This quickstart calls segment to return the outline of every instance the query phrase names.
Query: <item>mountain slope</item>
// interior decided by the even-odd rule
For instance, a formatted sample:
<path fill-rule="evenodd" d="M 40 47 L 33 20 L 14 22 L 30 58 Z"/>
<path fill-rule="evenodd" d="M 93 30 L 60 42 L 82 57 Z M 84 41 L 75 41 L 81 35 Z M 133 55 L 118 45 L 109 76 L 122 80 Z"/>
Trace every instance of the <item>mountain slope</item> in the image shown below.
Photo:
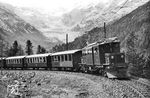
<path fill-rule="evenodd" d="M 117 20 L 111 24 L 107 25 L 106 30 L 107 28 L 107 37 L 111 37 L 116 36 L 121 40 L 121 45 L 125 50 L 126 45 L 126 41 L 128 37 L 129 34 L 133 32 L 135 33 L 138 39 L 137 40 L 137 47 L 140 53 L 144 51 L 149 54 L 150 54 L 150 0 L 148 3 L 144 4 L 144 5 L 139 7 L 130 13 L 121 18 Z M 92 42 L 97 41 L 104 37 L 103 28 L 104 27 L 96 27 L 91 30 L 87 31 L 85 35 L 78 38 L 73 42 L 75 46 L 79 47 L 79 44 L 76 44 L 80 41 L 84 39 L 84 41 Z"/>
<path fill-rule="evenodd" d="M 9 7 L 10 6 L 5 6 L 2 4 L 0 4 L 0 38 L 5 40 L 6 41 L 11 45 L 15 39 L 16 40 L 20 43 L 18 44 L 21 44 L 25 49 L 25 45 L 27 40 L 31 40 L 31 43 L 32 41 L 34 47 L 33 48 L 35 51 L 37 46 L 37 45 L 41 45 L 47 48 L 48 49 L 54 45 L 55 45 L 55 43 L 51 43 L 41 32 L 34 27 L 32 26 L 28 23 L 27 23 L 19 17 L 11 10 L 10 10 L 5 7 Z"/>
<path fill-rule="evenodd" d="M 115 20 L 116 20 L 129 13 L 135 9 L 139 6 L 140 6 L 147 2 L 149 0 L 110 0 L 109 2 L 105 3 L 100 2 L 94 3 L 84 6 L 80 6 L 76 7 L 70 11 L 63 14 L 61 15 L 63 16 L 55 16 L 51 13 L 46 13 L 45 11 L 38 9 L 22 8 L 18 7 L 14 7 L 12 8 L 15 13 L 23 19 L 43 32 L 44 35 L 50 38 L 54 38 L 53 37 L 57 38 L 62 41 L 64 41 L 65 37 L 64 34 L 68 33 L 69 35 L 69 41 L 73 41 L 74 39 L 75 38 L 83 34 L 84 34 L 85 31 L 88 31 L 95 27 L 100 27 L 102 26 L 104 21 L 111 24 Z"/>

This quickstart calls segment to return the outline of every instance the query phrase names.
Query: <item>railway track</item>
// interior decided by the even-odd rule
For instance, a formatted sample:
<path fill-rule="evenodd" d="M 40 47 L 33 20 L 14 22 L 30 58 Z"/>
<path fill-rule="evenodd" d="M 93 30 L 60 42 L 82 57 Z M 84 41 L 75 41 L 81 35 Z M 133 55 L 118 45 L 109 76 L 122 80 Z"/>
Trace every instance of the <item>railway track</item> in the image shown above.
<path fill-rule="evenodd" d="M 56 71 L 51 71 L 52 73 L 67 74 L 77 75 L 83 77 L 87 78 L 93 81 L 94 82 L 99 83 L 103 83 L 103 88 L 105 89 L 104 91 L 108 93 L 109 94 L 110 94 L 115 98 L 150 98 L 150 87 L 149 83 L 145 82 L 132 79 L 130 80 L 120 80 L 114 79 L 116 80 L 106 78 L 101 76 L 99 76 L 88 74 L 78 73 L 72 72 Z M 32 71 L 30 72 L 35 72 L 37 71 L 33 71 L 29 70 L 29 72 Z M 48 72 L 50 71 L 45 71 Z M 110 83 L 111 85 L 108 84 Z"/>

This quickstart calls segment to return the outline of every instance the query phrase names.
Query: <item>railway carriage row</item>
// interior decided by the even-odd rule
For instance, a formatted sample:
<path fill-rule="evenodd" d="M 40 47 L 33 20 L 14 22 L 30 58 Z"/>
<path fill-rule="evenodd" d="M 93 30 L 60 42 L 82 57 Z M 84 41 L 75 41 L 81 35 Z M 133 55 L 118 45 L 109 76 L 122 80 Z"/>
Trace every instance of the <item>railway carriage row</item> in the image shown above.
<path fill-rule="evenodd" d="M 127 69 L 127 65 L 125 62 L 125 57 L 124 53 L 121 53 L 120 50 L 120 41 L 115 37 L 112 38 L 104 39 L 98 42 L 93 43 L 88 45 L 82 49 L 71 50 L 58 52 L 54 53 L 49 53 L 32 55 L 24 56 L 18 56 L 3 58 L 0 59 L 0 68 L 9 69 L 19 69 L 17 68 L 24 69 L 30 69 L 28 68 L 37 69 L 42 68 L 52 70 L 67 70 L 81 72 L 94 73 L 99 74 L 110 77 L 110 78 L 123 77 L 121 78 L 127 77 L 127 73 L 126 75 Z"/>

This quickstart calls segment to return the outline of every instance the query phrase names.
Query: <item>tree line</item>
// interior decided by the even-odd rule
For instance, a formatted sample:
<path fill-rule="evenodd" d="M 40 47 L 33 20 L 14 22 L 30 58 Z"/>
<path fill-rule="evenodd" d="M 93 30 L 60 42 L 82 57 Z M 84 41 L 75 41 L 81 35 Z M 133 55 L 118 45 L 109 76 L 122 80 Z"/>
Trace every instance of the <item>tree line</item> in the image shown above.
<path fill-rule="evenodd" d="M 1 54 L 1 56 L 6 56 L 8 57 L 13 56 L 29 55 L 31 55 L 33 54 L 33 46 L 31 41 L 29 40 L 26 41 L 26 46 L 24 50 L 20 44 L 19 44 L 17 40 L 15 40 L 9 48 L 8 44 L 6 47 L 6 45 L 4 46 L 3 44 L 3 47 L 1 45 L 1 48 L 3 48 L 5 49 L 1 49 L 1 53 L 2 51 L 3 53 L 3 55 L 2 55 L 2 52 Z M 47 50 L 43 47 L 40 45 L 38 45 L 37 48 L 36 54 L 47 53 Z"/>

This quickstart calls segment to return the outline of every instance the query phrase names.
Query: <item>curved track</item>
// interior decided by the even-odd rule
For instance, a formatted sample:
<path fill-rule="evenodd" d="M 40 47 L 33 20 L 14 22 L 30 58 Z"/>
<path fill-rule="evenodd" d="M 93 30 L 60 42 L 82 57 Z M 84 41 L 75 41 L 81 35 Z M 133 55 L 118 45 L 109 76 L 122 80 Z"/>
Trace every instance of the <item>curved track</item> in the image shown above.
<path fill-rule="evenodd" d="M 79 75 L 79 76 L 87 78 L 97 83 L 103 83 L 103 87 L 105 92 L 110 93 L 111 91 L 112 96 L 116 98 L 150 98 L 150 87 L 149 83 L 133 79 L 129 80 L 120 80 L 114 79 L 116 80 L 106 78 L 104 77 L 90 74 L 80 73 L 71 72 L 57 71 L 49 71 L 51 72 L 62 74 L 66 74 Z M 26 70 L 24 71 L 29 71 L 36 72 L 34 69 L 34 71 L 32 70 Z M 7 72 L 10 71 L 9 69 Z M 47 70 L 46 72 L 48 72 Z M 109 84 L 110 82 L 110 86 Z"/>

